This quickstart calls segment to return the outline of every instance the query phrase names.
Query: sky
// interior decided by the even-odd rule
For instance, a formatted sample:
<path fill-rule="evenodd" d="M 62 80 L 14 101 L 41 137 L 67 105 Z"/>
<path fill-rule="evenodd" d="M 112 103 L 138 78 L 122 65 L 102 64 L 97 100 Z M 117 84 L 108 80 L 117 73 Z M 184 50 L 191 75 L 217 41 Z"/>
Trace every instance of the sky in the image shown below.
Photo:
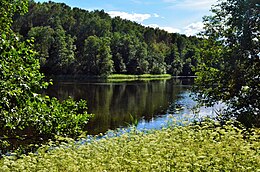
<path fill-rule="evenodd" d="M 119 16 L 122 18 L 137 22 L 145 26 L 154 27 L 154 28 L 158 27 L 171 33 L 177 32 L 183 34 L 190 35 L 194 35 L 203 29 L 202 17 L 206 15 L 210 15 L 210 9 L 213 4 L 216 4 L 217 0 L 51 0 L 57 2 L 61 2 L 66 4 L 72 7 L 76 7 L 91 11 L 96 10 L 103 10 L 108 13 L 112 17 Z M 43 2 L 47 0 L 36 0 L 36 2 Z"/>

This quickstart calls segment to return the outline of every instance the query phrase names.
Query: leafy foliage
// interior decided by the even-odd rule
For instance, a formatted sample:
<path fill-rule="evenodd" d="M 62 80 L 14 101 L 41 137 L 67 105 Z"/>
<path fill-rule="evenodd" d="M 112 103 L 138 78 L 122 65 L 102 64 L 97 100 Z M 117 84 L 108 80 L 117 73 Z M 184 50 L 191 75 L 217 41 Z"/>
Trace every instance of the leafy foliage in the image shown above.
<path fill-rule="evenodd" d="M 260 141 L 260 131 L 251 129 L 251 133 L 246 133 L 244 129 L 236 127 L 230 122 L 223 126 L 212 122 L 204 122 L 203 124 L 183 127 L 175 127 L 147 133 L 137 132 L 135 129 L 132 133 L 124 134 L 119 137 L 115 137 L 98 140 L 94 140 L 84 145 L 78 145 L 73 142 L 51 150 L 49 146 L 42 147 L 37 154 L 30 154 L 19 159 L 15 160 L 14 157 L 5 157 L 2 163 L 1 171 L 234 171 L 256 171 L 260 169 L 259 155 Z"/>
<path fill-rule="evenodd" d="M 15 13 L 24 12 L 26 11 L 27 1 L 15 1 L 3 0 L 1 3 L 1 10 L 0 17 L 1 21 L 0 26 L 1 33 L 0 38 L 0 129 L 1 127 L 0 136 L 0 148 L 3 153 L 9 149 L 14 149 L 12 141 L 16 139 L 24 140 L 32 137 L 47 138 L 52 138 L 56 135 L 70 136 L 74 137 L 80 133 L 87 122 L 90 116 L 86 111 L 86 101 L 75 102 L 70 99 L 61 103 L 55 98 L 50 99 L 48 96 L 42 96 L 39 92 L 48 86 L 48 83 L 43 81 L 44 75 L 39 72 L 40 67 L 40 63 L 35 57 L 36 53 L 32 49 L 31 44 L 31 40 L 21 41 L 19 37 L 11 30 L 12 18 Z"/>
<path fill-rule="evenodd" d="M 195 62 L 197 57 L 193 54 L 197 51 L 196 44 L 201 41 L 195 37 L 188 37 L 175 33 L 169 33 L 163 30 L 146 27 L 136 23 L 116 17 L 112 18 L 103 11 L 88 11 L 77 8 L 72 8 L 62 3 L 56 3 L 52 2 L 44 3 L 36 3 L 30 0 L 29 13 L 23 16 L 15 15 L 15 21 L 13 25 L 14 30 L 20 33 L 24 39 L 35 38 L 35 48 L 39 54 L 37 57 L 41 60 L 41 71 L 48 75 L 69 74 L 94 75 L 105 76 L 112 73 L 123 74 L 163 74 L 168 73 L 174 75 L 195 75 L 191 70 L 190 61 Z M 97 44 L 88 45 L 91 41 Z"/>
<path fill-rule="evenodd" d="M 84 52 L 82 56 L 81 62 L 81 66 L 85 73 L 89 75 L 104 75 L 106 76 L 113 72 L 113 64 L 112 57 L 110 53 L 111 52 L 110 47 L 110 42 L 109 38 L 99 38 L 96 36 L 90 36 L 85 40 L 84 47 Z"/>
<path fill-rule="evenodd" d="M 198 100 L 209 105 L 219 101 L 224 102 L 228 107 L 226 117 L 235 117 L 247 126 L 260 126 L 260 103 L 259 99 L 260 93 L 260 55 L 259 42 L 260 36 L 259 32 L 260 28 L 260 18 L 259 14 L 260 10 L 259 2 L 256 0 L 226 0 L 221 2 L 211 10 L 215 14 L 212 16 L 205 17 L 204 22 L 206 26 L 204 36 L 207 38 L 201 51 L 201 56 L 197 70 L 198 79 L 196 79 L 198 95 Z"/>

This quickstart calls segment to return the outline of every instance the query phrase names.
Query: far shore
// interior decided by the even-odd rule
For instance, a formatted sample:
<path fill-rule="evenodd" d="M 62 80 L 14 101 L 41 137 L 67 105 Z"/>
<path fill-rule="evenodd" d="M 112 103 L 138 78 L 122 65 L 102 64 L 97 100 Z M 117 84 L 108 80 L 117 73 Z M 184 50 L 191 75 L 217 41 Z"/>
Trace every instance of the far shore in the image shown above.
<path fill-rule="evenodd" d="M 126 81 L 143 80 L 154 80 L 169 79 L 174 78 L 178 79 L 187 78 L 196 78 L 196 76 L 173 76 L 169 74 L 144 74 L 140 75 L 116 74 L 110 74 L 112 75 L 104 76 L 85 75 L 56 75 L 46 76 L 47 79 L 58 80 L 75 80 L 79 81 L 90 80 L 104 80 L 110 82 Z"/>

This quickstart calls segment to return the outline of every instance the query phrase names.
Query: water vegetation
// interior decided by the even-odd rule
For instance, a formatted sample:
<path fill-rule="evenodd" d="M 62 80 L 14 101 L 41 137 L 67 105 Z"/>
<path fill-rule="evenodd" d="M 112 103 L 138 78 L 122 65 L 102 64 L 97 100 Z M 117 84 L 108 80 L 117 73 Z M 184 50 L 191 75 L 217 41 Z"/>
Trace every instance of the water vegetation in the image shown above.
<path fill-rule="evenodd" d="M 146 133 L 133 130 L 118 137 L 109 137 L 97 140 L 93 140 L 83 145 L 75 144 L 74 140 L 70 144 L 64 143 L 57 148 L 51 150 L 53 143 L 48 146 L 41 147 L 36 154 L 32 153 L 25 155 L 18 159 L 9 156 L 1 160 L 2 167 L 0 167 L 0 171 L 6 172 L 11 171 L 47 171 L 51 172 L 66 171 L 132 171 L 235 171 L 256 171 L 260 170 L 260 163 L 259 159 L 260 153 L 260 129 L 251 129 L 250 132 L 232 122 L 227 122 L 225 125 L 214 122 L 202 122 L 200 123 L 182 127 L 178 126 L 174 126 L 159 130 L 150 131 Z"/>

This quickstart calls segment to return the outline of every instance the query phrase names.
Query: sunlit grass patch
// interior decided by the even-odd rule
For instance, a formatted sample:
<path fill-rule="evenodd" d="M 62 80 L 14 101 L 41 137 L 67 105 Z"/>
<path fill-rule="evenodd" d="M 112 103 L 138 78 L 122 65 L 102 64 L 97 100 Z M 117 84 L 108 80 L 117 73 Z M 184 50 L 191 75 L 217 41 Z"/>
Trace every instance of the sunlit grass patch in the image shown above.
<path fill-rule="evenodd" d="M 148 80 L 165 79 L 170 79 L 171 77 L 171 75 L 167 74 L 161 74 L 155 75 L 151 74 L 135 75 L 119 74 L 114 74 L 107 76 L 106 80 L 107 79 L 109 81 L 124 81 L 141 80 Z"/>
<path fill-rule="evenodd" d="M 66 144 L 58 148 L 48 152 L 48 147 L 42 148 L 35 154 L 24 156 L 20 159 L 16 160 L 12 160 L 7 157 L 3 160 L 4 165 L 0 169 L 0 171 L 93 171 L 255 171 L 260 170 L 260 133 L 259 129 L 251 130 L 250 134 L 242 128 L 238 128 L 231 124 L 221 126 L 216 123 L 206 123 L 199 125 L 180 127 L 175 127 L 151 131 L 148 133 L 139 132 L 135 130 L 129 133 L 125 133 L 119 137 L 113 137 L 104 139 L 94 140 L 81 146 L 73 144 Z"/>

